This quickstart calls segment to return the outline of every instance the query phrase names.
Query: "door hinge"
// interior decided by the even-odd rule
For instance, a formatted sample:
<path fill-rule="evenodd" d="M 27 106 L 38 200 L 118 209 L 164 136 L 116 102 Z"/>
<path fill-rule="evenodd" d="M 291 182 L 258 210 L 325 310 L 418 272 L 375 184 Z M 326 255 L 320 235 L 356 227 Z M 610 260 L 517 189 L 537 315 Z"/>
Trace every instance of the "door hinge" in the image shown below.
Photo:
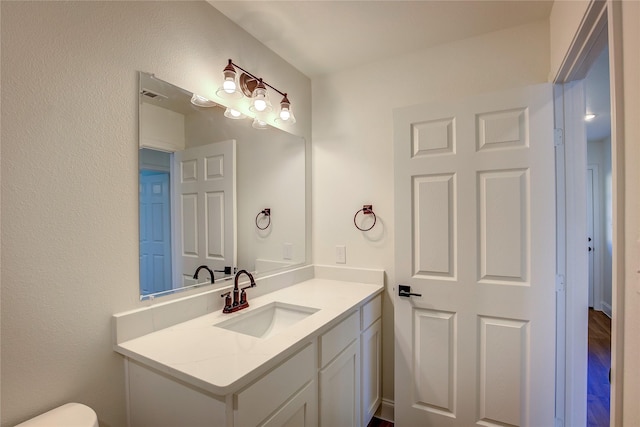
<path fill-rule="evenodd" d="M 564 136 L 563 129 L 559 128 L 554 128 L 554 146 L 558 147 L 564 145 Z"/>
<path fill-rule="evenodd" d="M 565 279 L 564 275 L 556 275 L 556 292 L 564 292 L 565 290 Z"/>

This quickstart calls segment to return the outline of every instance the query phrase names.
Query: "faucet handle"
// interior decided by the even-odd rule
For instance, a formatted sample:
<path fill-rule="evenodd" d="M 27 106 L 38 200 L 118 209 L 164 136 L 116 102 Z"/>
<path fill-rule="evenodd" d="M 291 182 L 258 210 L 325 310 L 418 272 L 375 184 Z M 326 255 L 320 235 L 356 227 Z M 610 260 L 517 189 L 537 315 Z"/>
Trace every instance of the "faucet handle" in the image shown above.
<path fill-rule="evenodd" d="M 240 304 L 247 304 L 246 291 L 246 289 L 256 286 L 255 285 L 254 283 L 253 285 L 251 285 L 241 288 L 240 299 Z"/>
<path fill-rule="evenodd" d="M 232 307 L 231 291 L 229 291 L 220 295 L 220 296 L 225 298 L 225 309 L 228 308 Z"/>

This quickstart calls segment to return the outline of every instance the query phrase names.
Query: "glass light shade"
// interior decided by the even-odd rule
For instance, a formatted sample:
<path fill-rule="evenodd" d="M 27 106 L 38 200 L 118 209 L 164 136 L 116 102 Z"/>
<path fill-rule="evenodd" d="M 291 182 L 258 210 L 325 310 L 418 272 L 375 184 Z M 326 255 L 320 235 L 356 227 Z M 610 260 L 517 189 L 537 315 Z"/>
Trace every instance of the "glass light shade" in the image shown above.
<path fill-rule="evenodd" d="M 256 129 L 266 129 L 268 126 L 266 122 L 257 118 L 255 118 L 252 124 L 252 127 Z"/>
<path fill-rule="evenodd" d="M 231 119 L 242 119 L 246 118 L 246 116 L 240 112 L 236 110 L 231 108 L 227 108 L 225 111 L 224 116 Z"/>
<path fill-rule="evenodd" d="M 287 94 L 285 94 L 283 99 L 280 104 L 281 108 L 279 115 L 274 121 L 279 122 L 296 123 L 296 120 L 292 112 L 290 107 L 290 103 L 287 97 Z"/>
<path fill-rule="evenodd" d="M 214 107 L 218 104 L 206 98 L 196 94 L 193 94 L 191 99 L 191 103 L 199 107 Z"/>
<path fill-rule="evenodd" d="M 272 107 L 268 97 L 267 91 L 265 86 L 261 79 L 260 79 L 257 85 L 252 94 L 252 104 L 249 111 L 261 113 L 267 112 L 272 110 Z"/>
<path fill-rule="evenodd" d="M 291 111 L 291 110 L 287 108 L 288 109 L 282 109 L 278 117 L 276 117 L 275 122 L 280 123 L 288 123 L 292 124 L 297 122 L 296 121 L 295 117 Z"/>
<path fill-rule="evenodd" d="M 236 72 L 231 59 L 229 59 L 228 65 L 224 68 L 223 73 L 224 78 L 223 85 L 216 91 L 216 95 L 224 99 L 240 99 L 243 95 L 238 89 L 236 81 Z"/>

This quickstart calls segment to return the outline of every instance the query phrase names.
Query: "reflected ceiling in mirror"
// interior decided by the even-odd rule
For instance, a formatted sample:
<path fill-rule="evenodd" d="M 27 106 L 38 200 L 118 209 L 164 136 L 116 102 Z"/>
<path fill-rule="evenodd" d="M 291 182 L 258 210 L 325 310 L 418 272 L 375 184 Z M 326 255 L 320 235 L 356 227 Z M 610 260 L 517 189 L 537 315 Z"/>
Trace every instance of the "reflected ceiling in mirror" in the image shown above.
<path fill-rule="evenodd" d="M 305 144 L 303 139 L 269 126 L 264 129 L 252 128 L 253 118 L 235 120 L 224 117 L 226 108 L 208 100 L 197 99 L 188 91 L 161 80 L 150 74 L 141 72 L 139 92 L 140 290 L 141 299 L 166 294 L 190 287 L 211 284 L 209 269 L 213 273 L 215 283 L 230 279 L 237 269 L 246 269 L 260 275 L 306 263 L 305 220 Z M 193 274 L 202 265 L 207 267 L 200 270 L 196 280 Z"/>

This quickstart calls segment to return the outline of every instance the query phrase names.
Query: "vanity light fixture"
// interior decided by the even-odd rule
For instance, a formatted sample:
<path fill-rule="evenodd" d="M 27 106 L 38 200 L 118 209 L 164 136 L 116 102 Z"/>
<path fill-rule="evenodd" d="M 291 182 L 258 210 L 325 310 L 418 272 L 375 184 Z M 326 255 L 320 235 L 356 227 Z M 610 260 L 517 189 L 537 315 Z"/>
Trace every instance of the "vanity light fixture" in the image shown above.
<path fill-rule="evenodd" d="M 275 121 L 280 122 L 295 123 L 295 119 L 291 111 L 291 104 L 286 94 L 234 63 L 230 58 L 227 65 L 223 71 L 224 80 L 222 86 L 217 90 L 216 94 L 224 99 L 241 98 L 243 95 L 251 99 L 251 105 L 248 109 L 257 114 L 261 114 L 269 112 L 273 109 L 269 99 L 267 88 L 271 89 L 279 94 L 283 97 L 280 103 L 280 111 Z M 241 75 L 237 76 L 236 68 L 242 71 Z M 261 117 L 260 121 L 264 121 Z"/>

